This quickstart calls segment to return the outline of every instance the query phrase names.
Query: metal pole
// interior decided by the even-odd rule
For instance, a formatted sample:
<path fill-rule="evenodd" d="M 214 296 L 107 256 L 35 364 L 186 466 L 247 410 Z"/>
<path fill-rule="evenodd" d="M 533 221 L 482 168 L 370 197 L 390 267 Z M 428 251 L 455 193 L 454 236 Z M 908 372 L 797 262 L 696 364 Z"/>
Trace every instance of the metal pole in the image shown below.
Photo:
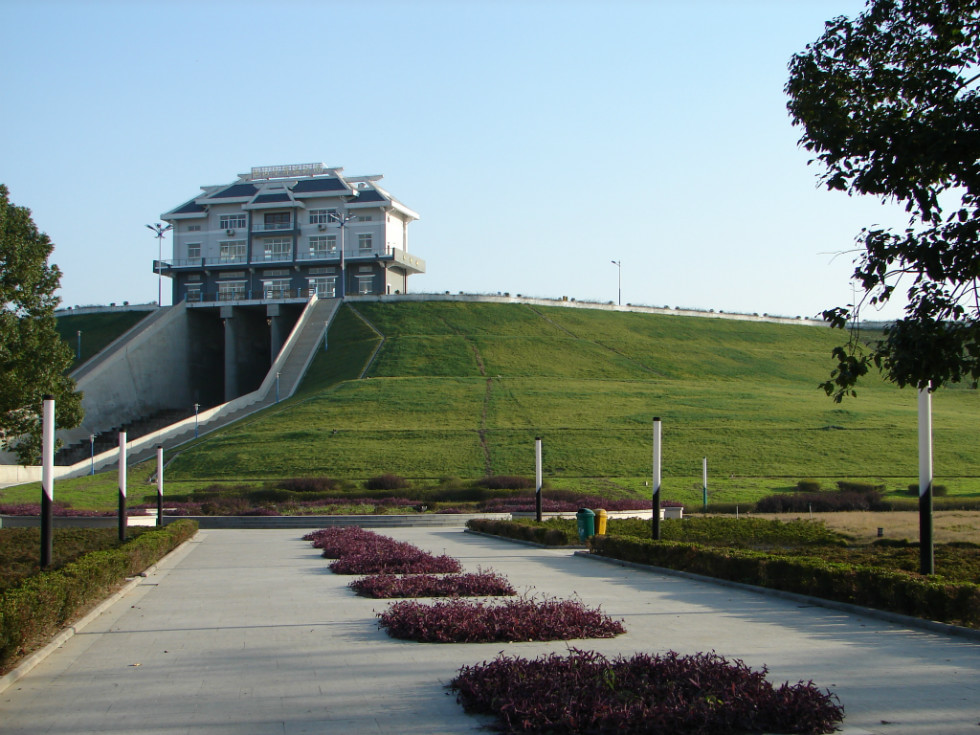
<path fill-rule="evenodd" d="M 53 395 L 44 395 L 42 406 L 42 475 L 40 567 L 44 569 L 51 566 L 53 554 L 53 477 L 55 434 L 55 403 Z"/>
<path fill-rule="evenodd" d="M 280 374 L 281 374 L 278 370 L 276 373 L 276 384 L 275 401 L 277 404 L 280 400 Z"/>
<path fill-rule="evenodd" d="M 93 475 L 95 474 L 94 447 L 95 435 L 91 433 L 89 437 L 90 441 L 90 445 L 91 465 L 90 474 Z"/>
<path fill-rule="evenodd" d="M 162 241 L 165 233 L 173 229 L 173 224 L 168 224 L 165 228 L 162 224 L 158 223 L 154 225 L 145 225 L 154 232 L 158 240 L 158 257 L 156 270 L 158 274 L 158 306 L 162 308 Z"/>
<path fill-rule="evenodd" d="M 703 471 L 702 475 L 703 483 L 703 509 L 706 513 L 707 509 L 707 500 L 708 496 L 707 491 L 707 459 L 705 456 L 703 459 Z"/>
<path fill-rule="evenodd" d="M 536 515 L 536 521 L 542 521 L 542 487 L 543 483 L 542 462 L 542 441 L 541 437 L 536 437 L 535 442 L 536 483 L 535 503 Z"/>
<path fill-rule="evenodd" d="M 196 440 L 199 436 L 199 410 L 200 404 L 195 402 L 194 406 L 195 412 L 195 432 L 194 434 Z"/>
<path fill-rule="evenodd" d="M 661 448 L 661 420 L 658 416 L 653 421 L 653 470 L 652 525 L 652 539 L 661 540 L 660 518 L 661 468 L 662 453 Z"/>
<path fill-rule="evenodd" d="M 163 496 L 164 482 L 163 477 L 164 473 L 163 454 L 163 446 L 158 444 L 156 449 L 157 463 L 157 527 L 163 526 Z"/>
<path fill-rule="evenodd" d="M 127 480 L 126 475 L 127 463 L 126 456 L 127 452 L 126 439 L 126 432 L 119 432 L 118 467 L 118 537 L 120 541 L 126 541 L 126 535 L 127 522 L 126 513 L 126 484 Z"/>
<path fill-rule="evenodd" d="M 81 360 L 81 336 L 82 334 L 81 330 L 77 330 L 77 343 L 76 360 L 79 361 Z"/>
<path fill-rule="evenodd" d="M 919 479 L 919 519 L 920 541 L 920 573 L 926 575 L 934 575 L 933 522 L 933 469 L 932 446 L 931 393 L 931 387 L 919 389 L 918 400 Z"/>
<path fill-rule="evenodd" d="M 611 264 L 617 265 L 618 269 L 618 305 L 621 305 L 621 260 L 617 261 L 613 260 Z"/>

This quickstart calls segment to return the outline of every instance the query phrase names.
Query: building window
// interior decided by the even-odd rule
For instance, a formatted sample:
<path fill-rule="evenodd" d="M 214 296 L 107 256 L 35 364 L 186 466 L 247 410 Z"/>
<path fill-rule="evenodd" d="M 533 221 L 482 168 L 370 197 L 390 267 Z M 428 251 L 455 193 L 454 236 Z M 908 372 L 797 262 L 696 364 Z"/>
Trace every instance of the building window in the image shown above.
<path fill-rule="evenodd" d="M 222 301 L 241 300 L 245 299 L 246 290 L 246 285 L 244 281 L 239 281 L 235 282 L 218 282 L 218 300 Z"/>
<path fill-rule="evenodd" d="M 236 240 L 234 241 L 225 241 L 219 243 L 219 261 L 227 263 L 245 262 L 246 258 L 246 240 Z"/>
<path fill-rule="evenodd" d="M 373 215 L 361 215 L 356 218 L 356 221 L 361 222 L 368 222 L 373 221 L 374 218 Z"/>
<path fill-rule="evenodd" d="M 187 284 L 186 288 L 185 297 L 186 301 L 194 303 L 202 301 L 202 286 L 198 283 L 193 284 Z"/>
<path fill-rule="evenodd" d="M 334 217 L 336 214 L 336 209 L 314 209 L 309 211 L 309 224 L 326 224 L 334 221 Z"/>
<path fill-rule="evenodd" d="M 372 251 L 372 234 L 362 233 L 358 235 L 358 250 L 362 253 Z"/>
<path fill-rule="evenodd" d="M 246 216 L 243 212 L 242 214 L 226 215 L 221 215 L 219 218 L 219 229 L 229 229 L 246 228 Z"/>
<path fill-rule="evenodd" d="M 263 287 L 264 299 L 287 298 L 290 294 L 290 281 L 287 277 L 286 279 L 273 279 L 263 280 Z"/>
<path fill-rule="evenodd" d="M 336 276 L 325 276 L 323 277 L 308 278 L 309 288 L 310 292 L 315 293 L 322 298 L 336 298 Z"/>
<path fill-rule="evenodd" d="M 201 226 L 202 225 L 198 224 L 187 225 L 187 231 L 190 232 L 197 232 L 201 231 Z"/>
<path fill-rule="evenodd" d="M 358 294 L 369 294 L 373 293 L 373 287 L 374 275 L 357 275 L 356 277 Z"/>
<path fill-rule="evenodd" d="M 309 239 L 309 253 L 311 258 L 324 258 L 337 252 L 337 239 L 335 235 L 328 235 L 326 236 L 311 236 Z"/>
<path fill-rule="evenodd" d="M 201 257 L 201 243 L 187 243 L 187 257 L 190 259 L 197 259 Z"/>
<path fill-rule="evenodd" d="M 288 212 L 272 212 L 264 214 L 264 231 L 276 231 L 287 230 L 291 228 L 291 214 Z"/>
<path fill-rule="evenodd" d="M 272 238 L 263 240 L 264 250 L 264 258 L 267 261 L 280 260 L 290 260 L 292 251 L 292 244 L 290 238 Z"/>

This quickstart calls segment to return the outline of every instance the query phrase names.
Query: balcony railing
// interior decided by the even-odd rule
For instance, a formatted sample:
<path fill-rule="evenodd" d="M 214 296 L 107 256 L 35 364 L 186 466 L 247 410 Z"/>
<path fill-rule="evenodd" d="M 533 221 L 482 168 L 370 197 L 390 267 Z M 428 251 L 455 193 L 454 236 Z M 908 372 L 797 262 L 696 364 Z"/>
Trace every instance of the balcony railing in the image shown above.
<path fill-rule="evenodd" d="M 253 291 L 231 291 L 218 293 L 214 292 L 206 293 L 198 291 L 190 291 L 186 293 L 185 300 L 189 303 L 210 303 L 232 301 L 243 301 L 289 299 L 308 299 L 312 294 L 316 293 L 316 289 L 302 288 L 298 289 L 260 289 Z M 320 296 L 326 298 L 334 297 L 325 292 L 320 292 Z"/>
<path fill-rule="evenodd" d="M 294 226 L 292 222 L 286 223 L 253 223 L 251 232 L 255 233 L 274 232 L 279 232 L 292 230 Z"/>
<path fill-rule="evenodd" d="M 253 256 L 250 261 L 246 255 L 238 255 L 221 257 L 178 259 L 161 262 L 164 272 L 170 269 L 201 269 L 213 266 L 238 265 L 249 263 L 293 262 L 292 253 L 263 253 Z M 419 272 L 425 272 L 425 261 L 401 249 L 390 247 L 362 250 L 356 246 L 345 248 L 345 260 L 353 261 L 375 259 L 393 260 L 396 264 L 405 266 Z M 339 262 L 340 257 L 339 249 L 329 250 L 311 250 L 301 247 L 295 254 L 295 261 L 304 261 Z"/>

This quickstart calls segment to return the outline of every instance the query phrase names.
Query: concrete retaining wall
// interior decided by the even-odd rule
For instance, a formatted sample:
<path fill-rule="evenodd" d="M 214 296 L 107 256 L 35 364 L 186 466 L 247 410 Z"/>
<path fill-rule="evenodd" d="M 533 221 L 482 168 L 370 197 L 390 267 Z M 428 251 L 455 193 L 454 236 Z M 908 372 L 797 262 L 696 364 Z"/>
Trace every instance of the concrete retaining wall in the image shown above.
<path fill-rule="evenodd" d="M 423 514 L 401 515 L 332 515 L 296 516 L 164 516 L 164 525 L 183 519 L 196 520 L 202 529 L 226 529 L 291 528 L 318 528 L 353 525 L 368 528 L 403 527 L 464 527 L 469 519 L 511 520 L 511 514 L 492 513 L 488 514 Z"/>

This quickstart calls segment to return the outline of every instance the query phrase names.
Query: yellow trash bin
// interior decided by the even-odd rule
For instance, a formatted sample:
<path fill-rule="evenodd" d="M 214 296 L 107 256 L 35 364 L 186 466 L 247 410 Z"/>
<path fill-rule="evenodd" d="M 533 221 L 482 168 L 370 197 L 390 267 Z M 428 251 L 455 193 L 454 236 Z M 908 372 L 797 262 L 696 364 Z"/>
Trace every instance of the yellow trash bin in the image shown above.
<path fill-rule="evenodd" d="M 607 521 L 608 513 L 603 509 L 598 509 L 596 512 L 596 535 L 606 535 Z"/>

